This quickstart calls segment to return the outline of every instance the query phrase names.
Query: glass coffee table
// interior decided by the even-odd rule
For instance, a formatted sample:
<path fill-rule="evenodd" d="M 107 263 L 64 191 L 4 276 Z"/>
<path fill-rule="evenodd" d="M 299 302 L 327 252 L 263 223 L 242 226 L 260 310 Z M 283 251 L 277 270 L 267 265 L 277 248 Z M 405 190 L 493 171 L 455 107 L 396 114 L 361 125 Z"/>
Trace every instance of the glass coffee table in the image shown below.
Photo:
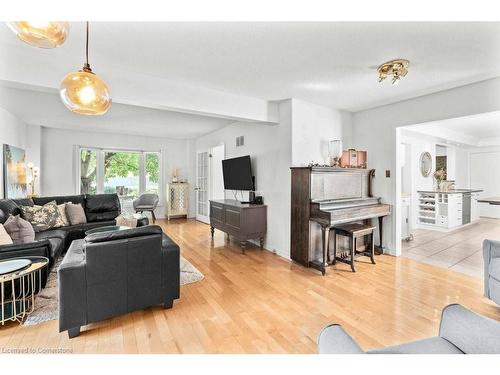
<path fill-rule="evenodd" d="M 49 265 L 49 258 L 38 256 L 28 256 L 21 258 L 16 258 L 0 261 L 0 322 L 2 326 L 8 321 L 16 321 L 20 322 L 33 311 L 35 302 L 35 295 L 42 289 L 42 271 Z"/>
<path fill-rule="evenodd" d="M 86 231 L 85 234 L 87 236 L 92 234 L 108 232 L 112 232 L 126 230 L 131 229 L 131 228 L 127 226 L 117 225 L 114 225 L 110 226 L 105 226 L 91 229 Z"/>

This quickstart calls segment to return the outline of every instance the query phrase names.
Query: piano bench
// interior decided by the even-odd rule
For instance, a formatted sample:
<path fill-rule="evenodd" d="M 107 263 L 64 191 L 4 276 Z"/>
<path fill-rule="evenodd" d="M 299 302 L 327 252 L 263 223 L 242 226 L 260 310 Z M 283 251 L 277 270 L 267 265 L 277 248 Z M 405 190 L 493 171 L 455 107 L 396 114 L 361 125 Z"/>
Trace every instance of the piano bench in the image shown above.
<path fill-rule="evenodd" d="M 334 226 L 334 244 L 333 265 L 338 261 L 350 265 L 353 272 L 355 272 L 354 260 L 358 256 L 366 256 L 370 257 L 372 263 L 375 264 L 374 255 L 375 251 L 374 244 L 374 231 L 376 227 L 359 223 L 347 223 L 349 224 L 338 225 Z M 349 257 L 345 254 L 337 257 L 337 241 L 336 239 L 337 235 L 348 237 L 350 241 Z M 361 251 L 357 251 L 357 242 L 358 238 L 364 238 L 368 236 L 369 242 L 368 250 Z"/>

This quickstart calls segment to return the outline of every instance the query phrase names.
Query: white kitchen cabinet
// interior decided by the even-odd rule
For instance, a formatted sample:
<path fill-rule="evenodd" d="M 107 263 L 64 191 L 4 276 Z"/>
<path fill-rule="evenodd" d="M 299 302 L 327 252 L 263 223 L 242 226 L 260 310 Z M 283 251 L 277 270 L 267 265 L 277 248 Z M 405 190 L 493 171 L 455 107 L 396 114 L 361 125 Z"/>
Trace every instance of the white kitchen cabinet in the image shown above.
<path fill-rule="evenodd" d="M 451 228 L 456 227 L 462 225 L 463 207 L 462 198 L 462 194 L 449 194 L 448 203 L 448 227 Z"/>
<path fill-rule="evenodd" d="M 479 192 L 472 192 L 469 190 L 465 190 L 458 192 L 445 192 L 419 191 L 418 202 L 418 223 L 420 227 L 439 230 L 449 230 L 464 226 L 463 218 L 464 216 L 468 219 L 469 212 L 464 215 L 464 206 L 463 202 L 465 193 L 471 194 L 470 215 L 470 222 L 477 222 L 479 218 L 478 204 Z"/>
<path fill-rule="evenodd" d="M 411 196 L 409 196 L 401 198 L 401 237 L 403 240 L 409 238 L 411 233 Z"/>
<path fill-rule="evenodd" d="M 479 193 L 472 193 L 471 202 L 471 222 L 474 222 L 479 220 L 479 209 L 478 205 Z"/>

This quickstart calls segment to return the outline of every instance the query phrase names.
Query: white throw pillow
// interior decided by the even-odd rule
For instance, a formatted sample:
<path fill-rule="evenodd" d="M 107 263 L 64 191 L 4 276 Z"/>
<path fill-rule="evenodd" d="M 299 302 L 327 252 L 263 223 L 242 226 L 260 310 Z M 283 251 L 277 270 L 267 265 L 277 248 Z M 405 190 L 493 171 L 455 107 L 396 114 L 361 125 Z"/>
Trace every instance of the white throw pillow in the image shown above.
<path fill-rule="evenodd" d="M 83 208 L 81 204 L 74 204 L 68 201 L 65 205 L 66 214 L 67 218 L 71 225 L 73 225 L 82 224 L 87 222 L 85 213 Z"/>
<path fill-rule="evenodd" d="M 137 219 L 136 219 L 132 216 L 127 216 L 123 214 L 121 214 L 115 219 L 116 221 L 116 225 L 123 226 L 131 227 L 132 228 L 137 227 Z"/>
<path fill-rule="evenodd" d="M 65 209 L 66 203 L 61 204 L 57 205 L 59 211 L 63 222 L 63 226 L 67 226 L 70 225 L 69 221 L 66 215 L 66 211 Z"/>
<path fill-rule="evenodd" d="M 0 224 L 0 245 L 8 245 L 13 244 L 13 242 L 11 238 L 5 229 L 3 225 L 4 224 Z"/>

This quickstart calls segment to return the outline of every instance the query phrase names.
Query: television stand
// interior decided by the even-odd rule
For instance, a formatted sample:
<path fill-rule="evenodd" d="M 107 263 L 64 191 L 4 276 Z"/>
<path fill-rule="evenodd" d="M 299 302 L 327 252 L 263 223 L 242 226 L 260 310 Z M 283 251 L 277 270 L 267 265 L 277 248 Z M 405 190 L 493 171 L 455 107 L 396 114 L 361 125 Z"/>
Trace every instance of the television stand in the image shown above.
<path fill-rule="evenodd" d="M 259 239 L 259 244 L 262 250 L 264 244 L 264 240 L 267 229 L 267 205 L 251 204 L 229 199 L 223 199 L 221 200 L 210 200 L 210 213 L 211 237 L 214 238 L 214 230 L 218 229 L 224 232 L 229 236 L 233 236 L 239 241 L 243 254 L 245 251 L 249 239 Z"/>

